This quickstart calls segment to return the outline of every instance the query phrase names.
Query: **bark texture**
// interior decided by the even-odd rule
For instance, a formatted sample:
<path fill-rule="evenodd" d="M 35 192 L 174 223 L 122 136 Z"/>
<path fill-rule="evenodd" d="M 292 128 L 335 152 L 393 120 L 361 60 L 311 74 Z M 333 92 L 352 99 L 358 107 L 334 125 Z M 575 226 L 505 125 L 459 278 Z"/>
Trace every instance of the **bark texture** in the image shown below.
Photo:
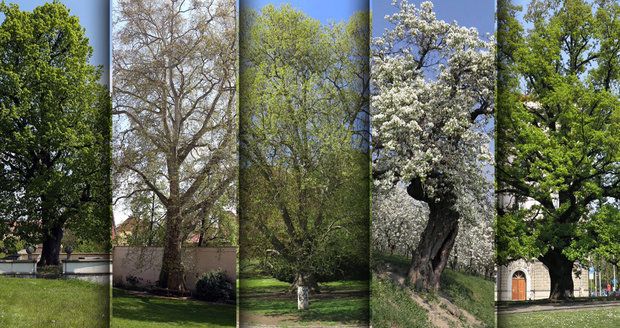
<path fill-rule="evenodd" d="M 571 261 L 558 249 L 553 249 L 548 251 L 545 255 L 538 258 L 548 269 L 550 278 L 550 291 L 549 300 L 562 300 L 574 298 L 574 286 L 572 277 L 573 261 Z"/>
<path fill-rule="evenodd" d="M 447 193 L 439 197 L 437 201 L 426 196 L 422 187 L 421 181 L 415 179 L 407 188 L 409 195 L 416 199 L 427 202 L 429 209 L 429 217 L 428 222 L 421 236 L 419 244 L 413 253 L 412 260 L 408 273 L 408 282 L 418 290 L 437 291 L 440 285 L 440 277 L 448 262 L 450 253 L 455 243 L 458 232 L 459 224 L 459 214 L 454 208 L 456 201 L 455 195 Z"/>
<path fill-rule="evenodd" d="M 42 245 L 42 252 L 41 257 L 38 263 L 38 266 L 58 265 L 60 264 L 59 257 L 61 249 L 61 243 L 63 236 L 63 228 L 55 226 L 50 228 L 44 233 L 44 237 Z"/>

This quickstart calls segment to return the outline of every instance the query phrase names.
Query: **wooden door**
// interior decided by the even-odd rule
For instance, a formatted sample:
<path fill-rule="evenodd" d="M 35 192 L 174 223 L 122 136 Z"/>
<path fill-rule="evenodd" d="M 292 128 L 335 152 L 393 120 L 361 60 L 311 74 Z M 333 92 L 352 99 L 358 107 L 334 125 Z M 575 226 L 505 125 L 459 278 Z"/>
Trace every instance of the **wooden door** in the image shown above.
<path fill-rule="evenodd" d="M 521 300 L 526 300 L 526 280 L 525 276 L 522 271 L 518 271 L 513 274 L 512 281 L 512 300 L 518 301 Z"/>

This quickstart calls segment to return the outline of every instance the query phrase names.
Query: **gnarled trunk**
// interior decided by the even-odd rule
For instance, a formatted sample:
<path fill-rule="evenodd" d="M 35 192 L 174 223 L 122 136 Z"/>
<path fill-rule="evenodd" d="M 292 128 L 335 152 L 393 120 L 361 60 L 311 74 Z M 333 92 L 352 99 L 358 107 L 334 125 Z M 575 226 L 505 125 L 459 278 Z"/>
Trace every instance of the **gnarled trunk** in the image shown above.
<path fill-rule="evenodd" d="M 560 300 L 569 299 L 574 297 L 574 287 L 572 275 L 573 261 L 571 261 L 564 255 L 560 249 L 553 249 L 548 251 L 545 255 L 538 258 L 548 269 L 550 278 L 550 291 L 549 300 Z"/>
<path fill-rule="evenodd" d="M 413 252 L 412 261 L 407 275 L 409 284 L 420 290 L 435 291 L 439 289 L 441 275 L 447 264 L 458 233 L 459 223 L 459 214 L 455 209 L 456 197 L 451 191 L 450 185 L 446 180 L 442 183 L 447 191 L 440 195 L 428 196 L 421 179 L 417 178 L 411 181 L 407 188 L 408 194 L 413 198 L 427 203 L 429 207 L 429 218 L 417 247 Z M 441 179 L 441 173 L 433 172 L 433 179 Z"/>
<path fill-rule="evenodd" d="M 440 283 L 440 277 L 448 262 L 450 253 L 454 245 L 458 233 L 459 221 L 459 215 L 453 208 L 451 203 L 441 201 L 435 204 L 429 204 L 430 213 L 428 222 L 417 247 L 413 254 L 412 262 L 409 269 L 408 276 L 409 283 L 417 289 L 431 291 L 435 291 L 439 289 Z"/>

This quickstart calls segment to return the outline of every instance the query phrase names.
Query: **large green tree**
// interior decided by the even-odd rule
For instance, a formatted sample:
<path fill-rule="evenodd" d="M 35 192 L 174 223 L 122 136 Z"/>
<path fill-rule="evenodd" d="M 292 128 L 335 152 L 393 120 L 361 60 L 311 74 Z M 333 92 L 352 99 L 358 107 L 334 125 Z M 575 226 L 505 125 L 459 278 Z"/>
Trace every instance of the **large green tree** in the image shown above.
<path fill-rule="evenodd" d="M 107 88 L 100 84 L 101 69 L 88 63 L 93 51 L 77 17 L 71 15 L 66 7 L 58 2 L 49 3 L 36 8 L 31 12 L 21 11 L 17 5 L 8 5 L 3 2 L 0 7 L 4 20 L 0 26 L 0 183 L 0 209 L 2 237 L 7 245 L 17 239 L 32 243 L 43 243 L 43 250 L 39 265 L 55 265 L 59 263 L 59 256 L 64 230 L 68 227 L 83 238 L 97 241 L 103 245 L 109 245 L 110 222 L 109 143 L 111 110 Z"/>
<path fill-rule="evenodd" d="M 550 300 L 573 297 L 573 260 L 584 258 L 590 252 L 620 242 L 620 235 L 605 233 L 606 227 L 617 225 L 617 215 L 609 208 L 620 196 L 620 89 L 620 4 L 616 1 L 603 0 L 591 2 L 580 0 L 535 0 L 530 3 L 522 23 L 515 19 L 519 10 L 508 1 L 501 1 L 499 9 L 498 54 L 499 70 L 497 128 L 497 173 L 498 190 L 497 253 L 500 264 L 518 258 L 538 258 L 549 270 L 551 285 Z"/>
<path fill-rule="evenodd" d="M 368 13 L 357 13 L 346 23 L 324 25 L 289 6 L 275 7 L 270 5 L 257 12 L 243 10 L 241 18 L 240 129 L 241 174 L 240 179 L 240 215 L 242 259 L 267 251 L 292 269 L 294 276 L 294 286 L 315 288 L 317 277 L 343 254 L 349 251 L 356 252 L 358 263 L 364 263 L 368 253 L 368 160 L 367 125 L 363 119 L 368 103 L 368 49 Z"/>

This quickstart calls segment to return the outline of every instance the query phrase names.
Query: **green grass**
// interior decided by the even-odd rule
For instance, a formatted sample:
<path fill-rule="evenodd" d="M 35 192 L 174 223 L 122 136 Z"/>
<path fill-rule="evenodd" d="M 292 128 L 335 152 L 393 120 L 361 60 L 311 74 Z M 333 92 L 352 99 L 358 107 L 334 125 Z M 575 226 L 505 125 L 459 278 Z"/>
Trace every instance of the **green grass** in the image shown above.
<path fill-rule="evenodd" d="M 327 290 L 355 290 L 359 291 L 362 290 L 366 291 L 369 290 L 369 282 L 366 280 L 347 280 L 345 281 L 338 281 L 322 283 L 320 285 L 321 288 Z"/>
<path fill-rule="evenodd" d="M 466 274 L 448 269 L 442 273 L 440 292 L 458 307 L 465 310 L 484 323 L 485 327 L 495 327 L 495 320 L 494 283 L 481 277 Z M 376 263 L 390 263 L 393 267 L 397 267 L 404 271 L 410 264 L 410 260 L 402 256 L 395 255 L 391 256 L 378 254 L 374 254 L 373 258 Z M 390 299 L 388 294 L 379 294 L 384 295 Z M 408 326 L 401 322 L 401 326 Z M 376 298 L 375 293 L 372 298 Z M 432 295 L 427 296 L 432 297 Z"/>
<path fill-rule="evenodd" d="M 107 327 L 109 318 L 109 286 L 102 285 L 76 280 L 57 280 L 22 278 L 0 277 L 0 327 L 14 327 L 18 328 L 37 327 Z"/>
<path fill-rule="evenodd" d="M 240 287 L 240 291 L 245 294 L 276 293 L 287 292 L 290 287 L 289 283 L 280 281 L 274 278 L 268 277 L 256 277 L 241 279 L 238 282 Z M 339 281 L 320 283 L 321 290 L 328 291 L 338 290 L 339 291 L 352 291 L 369 290 L 368 281 L 352 280 L 347 280 L 345 281 Z"/>
<path fill-rule="evenodd" d="M 239 279 L 238 283 L 240 292 L 245 293 L 270 293 L 285 292 L 290 287 L 289 283 L 280 281 L 276 279 L 268 277 L 258 277 L 256 278 L 249 278 Z"/>
<path fill-rule="evenodd" d="M 153 297 L 144 297 L 131 295 L 120 289 L 113 289 L 112 316 L 111 327 L 126 328 L 139 328 L 196 327 L 234 327 L 236 323 L 236 307 L 232 305 L 215 304 L 198 301 L 169 299 Z"/>
<path fill-rule="evenodd" d="M 405 290 L 400 287 L 396 286 L 390 281 L 383 280 L 376 278 L 372 280 L 371 291 L 372 295 L 371 300 L 371 320 L 373 327 L 414 328 L 422 328 L 431 327 L 426 311 L 413 301 Z"/>
<path fill-rule="evenodd" d="M 284 299 L 240 299 L 240 310 L 271 317 L 286 316 L 295 316 L 299 318 L 295 323 L 301 325 L 310 325 L 315 326 L 318 321 L 323 326 L 337 326 L 341 324 L 352 324 L 368 322 L 368 297 L 339 297 L 331 299 L 325 299 L 313 300 L 311 295 L 309 309 L 304 311 L 298 311 L 297 306 L 296 298 L 293 294 L 292 298 Z"/>
<path fill-rule="evenodd" d="M 570 327 L 620 327 L 620 307 L 608 307 L 595 309 L 590 308 L 586 309 L 579 309 L 556 311 L 545 311 L 524 313 L 504 314 L 498 316 L 498 327 L 509 327 L 514 328 L 537 327 L 553 328 Z"/>
<path fill-rule="evenodd" d="M 305 311 L 297 311 L 297 303 L 295 294 L 269 296 L 270 293 L 280 293 L 288 291 L 291 284 L 266 277 L 240 278 L 240 286 L 241 294 L 239 307 L 241 312 L 252 315 L 258 315 L 271 318 L 275 321 L 281 320 L 287 322 L 277 322 L 277 326 L 288 325 L 303 326 L 307 325 L 336 326 L 344 324 L 364 324 L 368 322 L 368 316 L 369 300 L 368 296 L 344 295 L 337 295 L 323 299 L 311 295 L 309 309 Z M 323 292 L 320 297 L 324 297 L 333 292 L 368 291 L 368 281 L 338 281 L 321 284 Z M 243 297 L 244 294 L 259 294 L 261 297 Z"/>
<path fill-rule="evenodd" d="M 486 327 L 494 327 L 495 323 L 494 300 L 494 282 L 485 279 L 477 276 L 473 276 L 447 269 L 443 273 L 441 279 L 441 291 L 457 306 L 467 311 L 485 324 Z"/>

